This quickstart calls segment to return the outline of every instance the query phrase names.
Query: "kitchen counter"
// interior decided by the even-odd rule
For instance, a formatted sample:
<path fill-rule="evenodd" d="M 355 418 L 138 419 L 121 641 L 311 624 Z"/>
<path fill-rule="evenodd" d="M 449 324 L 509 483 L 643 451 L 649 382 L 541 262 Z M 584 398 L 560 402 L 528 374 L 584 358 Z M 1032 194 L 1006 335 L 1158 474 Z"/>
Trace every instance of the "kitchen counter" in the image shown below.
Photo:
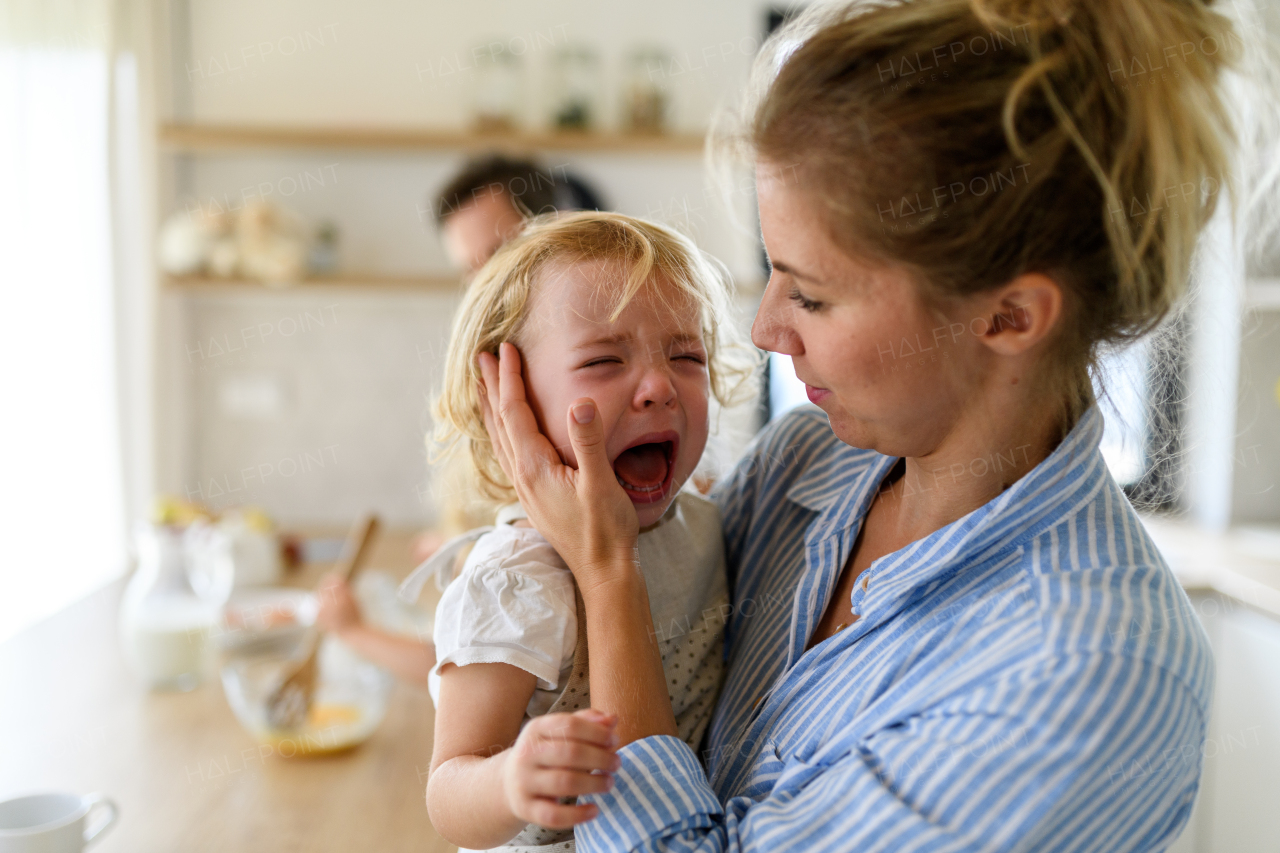
<path fill-rule="evenodd" d="M 1183 587 L 1189 591 L 1208 591 L 1227 596 L 1280 619 L 1280 529 L 1243 528 L 1219 533 L 1205 530 L 1186 520 L 1160 516 L 1142 516 L 1143 523 Z"/>
<path fill-rule="evenodd" d="M 125 665 L 117 638 L 117 615 L 124 578 L 0 645 L 0 799 L 45 790 L 106 793 L 121 806 L 120 820 L 93 849 L 105 853 L 170 853 L 174 851 L 354 851 L 435 853 L 455 849 L 431 828 L 423 800 L 432 742 L 433 708 L 425 689 L 401 683 L 394 687 L 386 720 L 368 741 L 349 752 L 323 757 L 286 759 L 258 746 L 235 720 L 215 677 L 188 693 L 148 693 Z M 1205 532 L 1184 521 L 1145 516 L 1142 521 L 1187 590 L 1214 591 L 1280 618 L 1280 534 Z M 400 578 L 411 569 L 408 532 L 381 535 L 370 565 Z M 288 584 L 312 588 L 326 565 L 309 565 L 289 579 Z M 422 606 L 431 606 L 438 591 L 427 583 Z"/>
<path fill-rule="evenodd" d="M 425 688 L 399 683 L 393 688 L 386 719 L 368 741 L 352 750 L 330 756 L 288 759 L 258 745 L 234 719 L 216 675 L 189 693 L 149 693 L 126 666 L 117 637 L 117 614 L 123 578 L 0 645 L 0 799 L 39 791 L 102 792 L 119 803 L 120 819 L 92 848 L 95 852 L 162 853 L 206 851 L 362 851 L 431 853 L 455 849 L 431 828 L 423 798 L 432 745 L 433 707 Z M 380 538 L 369 566 L 402 578 L 410 570 L 409 533 L 386 533 Z M 288 584 L 311 587 L 327 565 L 309 565 L 289 579 Z"/>

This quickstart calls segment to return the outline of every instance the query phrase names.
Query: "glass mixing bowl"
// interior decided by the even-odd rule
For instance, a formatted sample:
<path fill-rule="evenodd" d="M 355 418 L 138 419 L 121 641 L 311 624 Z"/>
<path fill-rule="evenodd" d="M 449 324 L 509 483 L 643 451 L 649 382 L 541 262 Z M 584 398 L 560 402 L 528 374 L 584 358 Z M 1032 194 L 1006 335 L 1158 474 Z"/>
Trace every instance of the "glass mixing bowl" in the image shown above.
<path fill-rule="evenodd" d="M 233 598 L 224 610 L 223 632 L 218 635 L 221 664 L 221 678 L 229 704 L 241 725 L 259 742 L 283 757 L 331 753 L 354 747 L 371 736 L 385 716 L 393 679 L 387 672 L 359 657 L 337 638 L 321 636 L 316 689 L 306 722 L 299 729 L 275 730 L 267 722 L 266 703 L 284 677 L 295 668 L 309 650 L 314 633 L 315 600 L 312 594 L 290 590 L 257 590 L 250 596 Z M 244 617 L 245 612 L 273 614 L 267 621 Z"/>

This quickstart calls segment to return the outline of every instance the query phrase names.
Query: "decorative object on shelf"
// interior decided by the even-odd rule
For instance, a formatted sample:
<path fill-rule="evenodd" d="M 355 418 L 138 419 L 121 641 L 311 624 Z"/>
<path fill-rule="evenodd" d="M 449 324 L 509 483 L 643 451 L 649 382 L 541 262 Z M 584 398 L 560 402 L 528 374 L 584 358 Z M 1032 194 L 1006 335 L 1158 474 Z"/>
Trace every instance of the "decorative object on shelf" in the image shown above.
<path fill-rule="evenodd" d="M 472 120 L 473 129 L 479 133 L 512 133 L 518 128 L 523 78 L 523 64 L 520 58 L 506 49 L 501 42 L 494 41 L 487 46 L 475 49 L 472 55 L 478 57 L 471 80 Z M 494 44 L 499 48 L 496 52 L 491 48 Z"/>
<path fill-rule="evenodd" d="M 239 268 L 240 252 L 238 242 L 232 232 L 213 240 L 207 254 L 207 266 L 210 273 L 221 278 L 231 278 L 238 274 Z"/>
<path fill-rule="evenodd" d="M 159 264 L 164 271 L 176 275 L 188 275 L 197 273 L 205 268 L 215 244 L 231 231 L 231 217 L 224 212 L 210 213 L 201 208 L 171 215 L 164 223 L 159 234 L 157 249 Z"/>
<path fill-rule="evenodd" d="M 629 133 L 648 134 L 662 133 L 666 130 L 668 95 L 661 83 L 671 59 L 665 50 L 655 47 L 641 47 L 630 52 L 625 62 L 623 99 L 624 111 L 624 127 Z"/>
<path fill-rule="evenodd" d="M 259 200 L 247 205 L 238 212 L 236 232 L 242 274 L 271 286 L 280 286 L 294 284 L 302 280 L 306 272 L 307 246 L 302 224 L 294 214 L 277 205 Z"/>
<path fill-rule="evenodd" d="M 245 277 L 273 286 L 299 283 L 307 273 L 308 245 L 302 220 L 290 210 L 263 200 L 257 200 L 233 211 L 212 213 L 201 209 L 173 214 L 163 225 L 159 239 L 158 259 L 162 270 L 173 275 L 195 275 L 206 273 L 222 278 Z"/>
<path fill-rule="evenodd" d="M 324 222 L 317 228 L 308 259 L 309 272 L 314 275 L 332 275 L 338 270 L 338 245 L 339 231 L 335 222 Z"/>
<path fill-rule="evenodd" d="M 571 45 L 562 48 L 555 53 L 552 63 L 551 87 L 552 97 L 552 126 L 559 130 L 586 131 L 596 129 L 601 74 L 599 57 L 591 48 L 580 45 Z"/>

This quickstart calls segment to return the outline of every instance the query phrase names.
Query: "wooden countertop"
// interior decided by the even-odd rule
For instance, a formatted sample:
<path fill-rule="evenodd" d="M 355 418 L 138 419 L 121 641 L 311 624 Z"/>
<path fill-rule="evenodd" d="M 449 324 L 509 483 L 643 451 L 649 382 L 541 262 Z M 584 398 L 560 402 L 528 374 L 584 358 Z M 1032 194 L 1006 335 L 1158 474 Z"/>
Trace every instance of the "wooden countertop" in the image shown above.
<path fill-rule="evenodd" d="M 92 849 L 97 853 L 172 853 L 176 851 L 360 851 L 432 853 L 455 850 L 431 827 L 423 798 L 432 745 L 433 706 L 425 689 L 401 683 L 394 686 L 386 719 L 369 740 L 349 752 L 326 757 L 286 759 L 260 747 L 235 721 L 216 676 L 189 693 L 149 693 L 126 666 L 117 637 L 117 611 L 125 580 L 118 581 L 0 645 L 0 799 L 41 791 L 102 792 L 118 802 L 121 818 Z M 381 537 L 370 565 L 401 577 L 410 569 L 409 534 L 389 533 Z M 312 586 L 325 566 L 312 565 L 289 580 L 292 585 Z"/>

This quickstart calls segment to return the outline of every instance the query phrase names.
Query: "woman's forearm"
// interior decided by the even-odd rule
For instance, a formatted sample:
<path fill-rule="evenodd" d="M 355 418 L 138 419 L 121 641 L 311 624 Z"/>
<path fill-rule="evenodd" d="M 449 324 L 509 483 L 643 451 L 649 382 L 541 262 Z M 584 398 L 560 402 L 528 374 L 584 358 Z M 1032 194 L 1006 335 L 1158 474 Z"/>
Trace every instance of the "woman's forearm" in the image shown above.
<path fill-rule="evenodd" d="M 461 755 L 448 760 L 432 771 L 427 786 L 427 805 L 432 824 L 447 840 L 460 846 L 473 849 L 485 849 L 501 845 L 512 839 L 527 824 L 512 813 L 507 803 L 503 786 L 503 765 L 510 755 L 510 748 L 491 756 Z"/>
<path fill-rule="evenodd" d="M 661 734 L 676 735 L 677 730 L 644 580 L 637 563 L 620 558 L 607 574 L 611 579 L 583 590 L 583 600 L 586 611 L 592 707 L 618 715 L 617 732 L 621 746 L 644 737 Z"/>

